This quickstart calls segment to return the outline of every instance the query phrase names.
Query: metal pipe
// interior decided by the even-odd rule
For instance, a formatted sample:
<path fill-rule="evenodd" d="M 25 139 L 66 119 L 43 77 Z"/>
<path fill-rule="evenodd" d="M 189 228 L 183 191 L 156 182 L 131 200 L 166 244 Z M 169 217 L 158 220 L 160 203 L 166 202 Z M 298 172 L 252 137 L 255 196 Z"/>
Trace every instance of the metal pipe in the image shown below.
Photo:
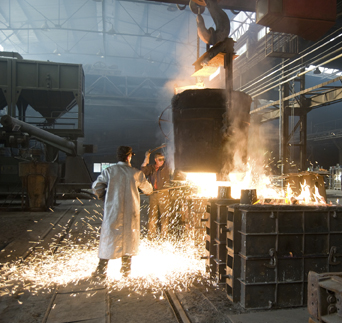
<path fill-rule="evenodd" d="M 327 64 L 333 61 L 342 57 L 342 53 L 333 58 L 326 61 L 304 72 L 301 72 L 296 74 L 292 77 L 290 78 L 286 78 L 294 73 L 295 73 L 295 67 L 288 70 L 288 74 L 286 75 L 285 76 L 282 70 L 279 71 L 281 71 L 283 75 L 281 76 L 279 80 L 274 78 L 278 77 L 276 76 L 275 76 L 267 82 L 269 82 L 269 83 L 265 85 L 263 84 L 259 86 L 264 86 L 251 92 L 246 92 L 254 98 L 255 97 L 271 90 L 277 87 L 277 84 L 282 84 L 286 83 L 291 80 L 293 80 L 305 74 L 314 70 L 318 67 L 323 67 L 323 65 Z M 338 48 L 333 52 L 326 55 L 312 62 L 313 63 L 315 63 L 338 52 L 342 50 L 342 48 Z M 301 71 L 303 67 L 303 63 L 302 66 L 299 67 L 299 71 Z M 269 74 L 270 75 L 263 77 L 266 78 L 271 75 L 274 73 L 273 72 Z M 259 93 L 258 92 L 258 91 L 263 90 L 264 88 L 265 90 Z M 279 82 L 283 79 L 285 79 L 285 81 Z M 291 64 L 287 64 L 286 66 L 290 65 Z M 271 83 L 271 80 L 275 80 L 273 81 Z M 255 82 L 256 83 L 260 81 Z"/>
<path fill-rule="evenodd" d="M 15 52 L 0 52 L 0 56 L 3 57 L 7 57 L 19 59 L 23 59 L 23 58 L 19 53 Z"/>
<path fill-rule="evenodd" d="M 315 51 L 329 44 L 332 40 L 336 40 L 338 38 L 342 36 L 341 32 L 339 35 L 330 40 L 329 40 L 315 48 L 311 51 L 304 54 L 296 59 L 292 61 L 291 62 L 288 58 L 285 62 L 289 61 L 289 63 L 284 66 L 283 62 L 274 67 L 270 69 L 271 73 L 268 73 L 270 71 L 268 71 L 261 75 L 262 78 L 258 80 L 251 84 L 247 84 L 253 82 L 254 80 L 251 81 L 246 84 L 245 87 L 241 88 L 241 87 L 236 90 L 247 92 L 247 89 L 253 86 L 258 83 L 263 81 L 270 76 L 276 73 L 281 71 L 281 69 L 282 69 L 296 63 L 296 62 L 301 60 L 308 55 L 312 54 Z M 295 70 L 297 68 L 298 70 L 298 66 L 295 66 L 291 68 L 290 67 L 289 71 Z M 308 48 L 304 50 L 300 53 L 299 54 L 303 53 L 313 47 L 313 45 Z M 338 31 L 342 30 L 342 28 L 340 28 L 336 31 Z M 328 51 L 331 56 L 332 53 Z M 299 67 L 301 68 L 304 66 Z M 266 75 L 267 72 L 268 74 Z"/>
<path fill-rule="evenodd" d="M 4 115 L 6 116 L 2 116 L 0 121 L 2 125 L 6 128 L 10 128 L 12 130 L 18 131 L 25 132 L 34 137 L 38 140 L 54 147 L 70 155 L 76 156 L 76 147 L 74 143 L 64 138 L 62 138 L 47 131 L 39 128 L 14 118 L 8 115 Z"/>
<path fill-rule="evenodd" d="M 279 85 L 279 141 L 278 139 L 279 147 L 279 158 L 277 159 L 281 160 L 282 165 L 281 168 L 281 174 L 283 174 L 283 166 L 284 162 L 283 149 L 283 140 L 284 142 L 283 133 L 283 120 L 284 116 L 283 112 L 284 108 L 283 93 L 282 85 Z M 283 188 L 283 184 L 282 182 L 282 186 Z"/>
<path fill-rule="evenodd" d="M 337 81 L 342 80 L 342 76 L 339 76 L 339 77 L 317 85 L 313 87 L 305 89 L 305 90 L 298 92 L 295 93 L 284 98 L 283 99 L 283 100 L 287 100 L 303 94 L 311 92 L 313 90 L 318 89 L 324 87 L 329 84 L 333 83 Z M 250 114 L 254 114 L 263 110 L 267 108 L 267 107 L 274 106 L 280 103 L 278 102 L 280 101 L 275 101 L 271 103 L 261 107 L 255 109 L 251 111 L 250 110 Z M 285 83 L 280 83 L 279 86 L 283 84 Z M 293 79 L 288 79 L 291 80 Z"/>

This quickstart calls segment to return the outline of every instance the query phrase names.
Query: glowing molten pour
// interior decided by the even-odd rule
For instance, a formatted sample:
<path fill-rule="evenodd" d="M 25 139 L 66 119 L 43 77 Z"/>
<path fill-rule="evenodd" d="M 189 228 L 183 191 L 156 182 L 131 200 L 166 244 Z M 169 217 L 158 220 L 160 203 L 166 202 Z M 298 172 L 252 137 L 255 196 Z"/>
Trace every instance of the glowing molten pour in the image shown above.
<path fill-rule="evenodd" d="M 216 174 L 214 173 L 186 173 L 186 180 L 196 187 L 198 191 L 194 194 L 199 197 L 209 197 L 216 198 L 218 193 L 218 183 L 216 180 Z"/>
<path fill-rule="evenodd" d="M 196 187 L 196 192 L 195 190 L 194 195 L 198 197 L 217 198 L 218 196 L 218 187 L 231 187 L 231 197 L 238 200 L 241 196 L 241 189 L 246 189 L 251 187 L 250 182 L 250 172 L 247 173 L 234 173 L 229 175 L 229 181 L 216 181 L 216 173 L 186 173 L 186 180 L 192 185 Z"/>
<path fill-rule="evenodd" d="M 294 204 L 315 205 L 319 204 L 326 205 L 324 197 L 320 195 L 317 187 L 311 189 L 306 183 L 302 184 L 300 193 L 295 194 L 291 188 L 289 183 L 285 189 L 273 184 L 271 177 L 261 174 L 253 174 L 250 166 L 246 172 L 242 172 L 230 173 L 228 177 L 228 181 L 216 181 L 216 173 L 186 173 L 186 181 L 193 187 L 193 195 L 197 197 L 216 198 L 218 197 L 218 187 L 221 186 L 231 187 L 231 197 L 235 199 L 241 199 L 241 190 L 254 188 L 257 190 L 258 202 L 256 203 L 267 204 Z"/>

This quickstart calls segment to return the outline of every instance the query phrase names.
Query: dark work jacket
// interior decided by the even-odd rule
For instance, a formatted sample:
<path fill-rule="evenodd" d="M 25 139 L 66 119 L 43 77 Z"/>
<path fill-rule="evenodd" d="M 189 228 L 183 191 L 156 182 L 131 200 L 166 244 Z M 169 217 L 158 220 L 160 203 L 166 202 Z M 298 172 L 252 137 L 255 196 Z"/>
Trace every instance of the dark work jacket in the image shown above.
<path fill-rule="evenodd" d="M 148 164 L 147 166 L 141 167 L 142 172 L 143 172 L 148 180 L 152 185 L 154 190 L 157 189 L 161 189 L 169 187 L 170 183 L 170 170 L 167 164 L 165 162 L 156 172 L 155 164 Z M 154 187 L 154 184 L 156 180 L 157 188 Z"/>

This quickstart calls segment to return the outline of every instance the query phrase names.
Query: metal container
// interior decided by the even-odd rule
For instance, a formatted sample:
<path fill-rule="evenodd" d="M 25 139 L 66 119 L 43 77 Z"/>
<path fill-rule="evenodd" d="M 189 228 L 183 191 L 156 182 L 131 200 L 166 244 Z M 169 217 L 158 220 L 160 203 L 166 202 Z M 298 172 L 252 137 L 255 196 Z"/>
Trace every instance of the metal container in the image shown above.
<path fill-rule="evenodd" d="M 227 223 L 226 230 L 227 228 L 226 239 L 227 256 L 226 259 L 226 285 L 227 295 L 229 299 L 234 302 L 239 302 L 241 297 L 240 282 L 238 279 L 240 278 L 241 258 L 239 255 L 239 251 L 241 250 L 241 239 L 240 235 L 241 225 L 241 216 L 238 204 L 228 207 Z"/>
<path fill-rule="evenodd" d="M 258 0 L 256 4 L 256 20 L 257 24 L 269 27 L 275 32 L 285 33 L 298 35 L 306 39 L 315 41 L 321 37 L 335 24 L 336 18 L 336 0 L 327 0 L 323 1 L 319 0 L 303 0 L 299 1 L 295 0 Z"/>
<path fill-rule="evenodd" d="M 206 226 L 206 255 L 202 258 L 206 259 L 206 268 L 207 272 L 210 272 L 211 277 L 220 280 L 219 274 L 225 274 L 226 252 L 226 242 L 225 235 L 226 237 L 225 227 L 227 219 L 227 215 L 228 211 L 227 207 L 232 204 L 238 203 L 240 201 L 232 198 L 228 199 L 224 198 L 225 199 L 212 199 L 208 200 L 205 219 L 204 219 Z M 220 279 L 224 282 L 224 280 Z"/>
<path fill-rule="evenodd" d="M 32 211 L 44 211 L 48 209 L 53 206 L 54 198 L 54 192 L 56 181 L 59 175 L 59 166 L 57 163 L 37 162 L 23 162 L 19 164 L 19 175 L 22 180 L 22 185 L 23 189 L 27 192 L 28 204 L 28 208 Z"/>
<path fill-rule="evenodd" d="M 308 277 L 308 301 L 307 306 L 310 317 L 309 322 L 342 322 L 342 272 L 324 273 L 319 274 L 315 272 L 311 271 Z"/>
<path fill-rule="evenodd" d="M 217 283 L 225 283 L 225 279 L 226 259 L 226 229 L 225 231 L 227 221 L 228 211 L 226 203 L 216 203 L 217 207 L 217 218 L 215 222 L 216 228 L 216 237 L 214 241 L 216 248 L 216 256 L 214 260 L 216 264 L 216 273 L 215 271 L 216 278 Z M 235 204 L 235 201 L 230 202 Z"/>
<path fill-rule="evenodd" d="M 231 187 L 219 186 L 218 189 L 218 199 L 227 199 L 231 198 Z"/>
<path fill-rule="evenodd" d="M 240 203 L 243 204 L 252 204 L 256 202 L 257 200 L 257 194 L 256 189 L 245 189 L 241 190 L 241 199 Z"/>
<path fill-rule="evenodd" d="M 233 205 L 228 208 L 227 233 L 227 263 L 226 272 L 227 294 L 229 299 L 235 302 L 239 302 L 244 308 L 257 308 L 306 306 L 308 274 L 310 270 L 320 273 L 334 271 L 342 271 L 342 208 L 333 206 L 329 207 L 294 206 L 276 205 L 272 206 L 254 205 Z"/>
<path fill-rule="evenodd" d="M 54 125 L 54 129 L 49 129 L 53 133 L 70 137 L 73 135 L 78 136 L 84 136 L 84 131 L 83 127 L 84 123 L 84 74 L 82 65 L 78 64 L 57 63 L 46 61 L 37 61 L 20 59 L 4 58 L 0 58 L 0 110 L 7 106 L 9 115 L 13 117 L 37 126 L 48 126 Z M 31 119 L 31 117 L 26 113 L 29 106 L 40 114 Z M 74 109 L 72 114 L 67 114 L 76 106 L 77 110 Z"/>
<path fill-rule="evenodd" d="M 226 102 L 225 91 L 220 89 L 205 89 L 201 90 L 187 90 L 174 96 L 172 100 L 174 138 L 175 154 L 174 152 L 175 169 L 187 172 L 204 172 L 219 173 L 222 165 L 222 139 L 223 115 L 226 110 Z"/>
<path fill-rule="evenodd" d="M 184 226 L 185 234 L 193 239 L 197 243 L 203 243 L 205 236 L 205 224 L 206 212 L 207 198 L 198 198 L 186 197 L 182 206 L 182 218 L 184 222 Z"/>
<path fill-rule="evenodd" d="M 250 116 L 249 114 L 251 101 L 251 97 L 243 92 L 233 91 L 231 99 L 232 105 L 227 109 L 225 90 L 217 89 L 204 89 L 202 90 L 187 90 L 174 96 L 172 100 L 174 139 L 174 144 L 175 150 L 174 155 L 175 169 L 185 172 L 197 172 L 228 173 L 234 168 L 234 154 L 238 149 L 243 161 L 247 156 L 247 142 Z"/>

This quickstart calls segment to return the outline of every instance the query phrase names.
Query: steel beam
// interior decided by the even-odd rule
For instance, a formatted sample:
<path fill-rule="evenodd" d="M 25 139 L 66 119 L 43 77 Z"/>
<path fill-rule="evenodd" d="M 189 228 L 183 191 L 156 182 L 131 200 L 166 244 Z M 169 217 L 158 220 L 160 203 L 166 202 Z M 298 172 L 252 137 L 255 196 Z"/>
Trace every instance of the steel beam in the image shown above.
<path fill-rule="evenodd" d="M 300 138 L 300 169 L 301 171 L 305 171 L 306 167 L 306 159 L 307 153 L 306 155 L 307 145 L 307 112 L 311 110 L 307 110 L 307 101 L 304 96 L 305 95 L 300 95 L 299 101 L 300 109 L 300 119 L 298 123 L 300 127 L 299 126 Z M 300 76 L 300 89 L 301 91 L 305 89 L 305 75 L 301 75 L 303 76 Z"/>
<path fill-rule="evenodd" d="M 221 0 L 218 5 L 224 9 L 226 9 L 238 11 L 246 11 L 255 12 L 256 10 L 256 0 Z M 146 0 L 149 2 L 156 2 L 171 3 L 184 5 L 188 5 L 190 1 L 184 0 Z"/>
<path fill-rule="evenodd" d="M 313 109 L 325 106 L 336 103 L 342 101 L 342 89 L 339 87 L 336 89 L 322 93 L 323 94 L 316 95 L 310 98 L 306 98 L 307 105 L 306 106 L 307 112 L 309 112 Z M 279 108 L 276 108 L 276 110 L 269 111 L 262 113 L 261 122 L 265 122 L 273 120 L 279 118 Z M 264 106 L 265 107 L 274 107 L 279 104 L 279 101 L 275 101 Z M 301 107 L 298 103 L 293 104 L 293 108 L 298 109 Z M 295 116 L 299 116 L 299 111 L 295 112 Z M 259 109 L 263 110 L 261 106 Z M 254 110 L 250 113 L 254 112 Z"/>
<path fill-rule="evenodd" d="M 323 93 L 323 94 L 312 97 L 310 100 L 311 101 L 309 105 L 310 108 L 316 108 L 330 104 L 336 103 L 342 100 L 342 90 L 341 88 L 337 88 L 333 90 L 328 92 Z"/>
<path fill-rule="evenodd" d="M 284 101 L 287 100 L 291 99 L 303 94 L 309 94 L 320 88 L 324 88 L 326 85 L 342 80 L 342 76 L 340 76 L 338 77 L 333 79 L 326 82 L 322 83 L 310 88 L 306 89 L 283 98 Z M 280 101 L 278 100 L 263 106 L 251 111 L 250 114 L 258 113 L 259 112 L 273 106 L 279 105 Z"/>

